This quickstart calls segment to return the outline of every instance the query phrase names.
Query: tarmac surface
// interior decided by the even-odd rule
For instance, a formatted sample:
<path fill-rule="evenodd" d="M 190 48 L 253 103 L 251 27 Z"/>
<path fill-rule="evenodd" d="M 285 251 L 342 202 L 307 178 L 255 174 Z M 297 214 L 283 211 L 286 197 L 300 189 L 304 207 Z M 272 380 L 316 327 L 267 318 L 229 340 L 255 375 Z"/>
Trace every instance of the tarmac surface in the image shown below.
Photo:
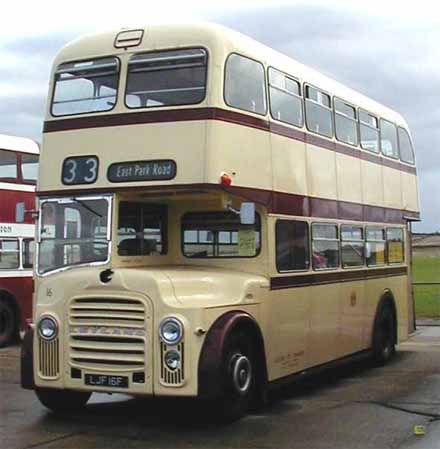
<path fill-rule="evenodd" d="M 133 399 L 122 395 L 94 395 L 85 410 L 79 413 L 64 415 L 51 414 L 38 401 L 32 391 L 22 390 L 19 381 L 19 346 L 0 350 L 0 449 L 35 448 L 82 448 L 174 448 L 226 448 L 365 449 L 395 448 L 400 449 L 440 449 L 440 326 L 422 326 L 410 340 L 402 344 L 394 360 L 386 367 L 374 368 L 367 361 L 357 362 L 293 384 L 277 393 L 260 414 L 250 414 L 238 422 L 228 425 L 219 425 L 205 417 L 192 400 Z M 425 435 L 414 435 L 414 426 L 424 426 Z"/>

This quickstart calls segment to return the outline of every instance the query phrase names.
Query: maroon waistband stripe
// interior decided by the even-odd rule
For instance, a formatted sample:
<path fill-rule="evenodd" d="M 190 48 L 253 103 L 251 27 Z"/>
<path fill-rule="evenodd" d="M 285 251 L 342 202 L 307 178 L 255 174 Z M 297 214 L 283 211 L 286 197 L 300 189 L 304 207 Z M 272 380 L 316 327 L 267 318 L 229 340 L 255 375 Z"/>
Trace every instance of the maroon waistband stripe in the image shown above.
<path fill-rule="evenodd" d="M 318 198 L 254 188 L 234 186 L 225 187 L 218 184 L 194 184 L 162 185 L 158 185 L 142 187 L 134 186 L 103 188 L 93 188 L 94 193 L 122 192 L 143 190 L 147 192 L 179 190 L 201 191 L 206 190 L 223 190 L 240 197 L 267 207 L 269 213 L 289 215 L 293 216 L 347 220 L 378 223 L 394 223 L 403 224 L 409 219 L 418 220 L 420 216 L 419 212 L 396 209 Z M 80 194 L 81 190 L 68 190 L 38 191 L 37 196 Z"/>
<path fill-rule="evenodd" d="M 217 120 L 244 126 L 250 127 L 282 136 L 353 157 L 409 173 L 416 174 L 416 168 L 366 151 L 362 151 L 358 148 L 352 147 L 334 142 L 281 124 L 258 118 L 238 112 L 218 108 L 206 107 L 204 108 L 190 108 L 155 111 L 108 114 L 96 116 L 79 117 L 46 121 L 43 128 L 44 133 L 93 128 L 172 122 L 202 120 Z"/>
<path fill-rule="evenodd" d="M 383 278 L 383 277 L 402 276 L 407 274 L 407 266 L 399 266 L 397 267 L 374 268 L 364 269 L 352 269 L 342 272 L 320 272 L 293 275 L 272 277 L 270 280 L 270 286 L 271 290 L 302 287 L 310 286 L 323 285 L 334 283 L 356 281 Z"/>

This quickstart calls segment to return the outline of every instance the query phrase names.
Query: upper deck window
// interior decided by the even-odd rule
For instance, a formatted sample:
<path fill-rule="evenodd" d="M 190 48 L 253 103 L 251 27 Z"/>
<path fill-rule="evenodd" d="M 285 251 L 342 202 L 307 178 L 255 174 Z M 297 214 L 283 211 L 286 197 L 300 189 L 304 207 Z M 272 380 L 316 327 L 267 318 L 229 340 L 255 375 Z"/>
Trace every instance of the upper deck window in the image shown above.
<path fill-rule="evenodd" d="M 117 90 L 119 75 L 119 60 L 114 57 L 78 62 L 65 63 L 60 65 L 55 73 L 55 82 L 54 93 L 52 103 L 52 115 L 57 116 L 62 116 L 86 113 L 107 111 L 112 110 L 116 103 Z"/>
<path fill-rule="evenodd" d="M 32 154 L 23 154 L 21 159 L 21 163 L 22 177 L 24 182 L 34 183 L 37 181 L 38 171 L 38 162 L 39 158 L 38 155 Z"/>
<path fill-rule="evenodd" d="M 268 72 L 269 78 L 270 111 L 273 118 L 280 121 L 300 127 L 303 125 L 303 116 L 301 92 L 301 87 L 299 82 L 285 75 L 277 70 L 270 68 Z"/>
<path fill-rule="evenodd" d="M 356 113 L 356 109 L 352 106 L 339 99 L 334 98 L 335 118 L 335 124 L 336 138 L 340 141 L 354 146 L 358 146 L 358 137 L 357 128 Z"/>
<path fill-rule="evenodd" d="M 396 126 L 392 123 L 386 120 L 382 119 L 380 120 L 381 140 L 381 147 L 382 153 L 386 156 L 396 159 L 398 159 L 399 155 L 398 151 L 397 134 Z"/>
<path fill-rule="evenodd" d="M 306 111 L 306 124 L 308 129 L 313 132 L 329 137 L 333 137 L 333 125 L 331 105 L 331 100 L 329 95 L 311 86 L 306 86 L 306 99 L 305 103 Z"/>
<path fill-rule="evenodd" d="M 256 61 L 237 54 L 231 54 L 228 58 L 226 64 L 224 95 L 226 104 L 233 107 L 265 116 L 267 108 L 266 106 L 265 77 L 264 68 L 262 64 Z"/>
<path fill-rule="evenodd" d="M 162 106 L 193 104 L 200 103 L 206 95 L 207 53 L 203 48 L 176 50 L 145 53 L 134 55 L 130 60 L 128 64 L 127 86 L 125 96 L 126 105 L 130 108 L 144 108 Z"/>
<path fill-rule="evenodd" d="M 18 173 L 17 168 L 17 157 L 16 153 L 12 152 L 12 151 L 0 150 L 0 181 L 11 181 L 16 182 Z"/>
<path fill-rule="evenodd" d="M 405 129 L 398 127 L 399 144 L 400 156 L 402 161 L 411 164 L 415 163 L 414 151 L 412 145 L 409 135 Z"/>
<path fill-rule="evenodd" d="M 362 148 L 366 150 L 371 151 L 375 153 L 379 153 L 379 132 L 378 121 L 377 117 L 371 114 L 364 110 L 359 109 L 360 135 L 360 143 Z"/>

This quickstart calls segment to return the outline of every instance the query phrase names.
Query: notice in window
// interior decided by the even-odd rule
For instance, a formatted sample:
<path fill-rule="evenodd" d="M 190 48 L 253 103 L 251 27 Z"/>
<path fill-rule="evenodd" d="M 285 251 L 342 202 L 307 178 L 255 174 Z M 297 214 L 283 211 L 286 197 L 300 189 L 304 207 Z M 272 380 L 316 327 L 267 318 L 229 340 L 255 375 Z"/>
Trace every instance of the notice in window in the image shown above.
<path fill-rule="evenodd" d="M 239 256 L 244 257 L 251 257 L 256 255 L 256 234 L 254 229 L 248 230 L 238 230 L 238 248 Z"/>
<path fill-rule="evenodd" d="M 403 251 L 403 246 L 402 242 L 389 242 L 388 255 L 389 263 L 395 263 L 402 262 L 404 258 Z"/>

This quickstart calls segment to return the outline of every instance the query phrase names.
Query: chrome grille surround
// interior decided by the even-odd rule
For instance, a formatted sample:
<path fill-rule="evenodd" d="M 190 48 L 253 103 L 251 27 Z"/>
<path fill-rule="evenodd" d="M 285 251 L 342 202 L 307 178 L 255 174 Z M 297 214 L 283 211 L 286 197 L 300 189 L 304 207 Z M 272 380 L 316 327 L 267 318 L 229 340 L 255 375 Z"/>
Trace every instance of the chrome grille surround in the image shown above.
<path fill-rule="evenodd" d="M 68 321 L 69 325 L 69 360 L 71 366 L 91 371 L 112 372 L 128 372 L 141 371 L 145 370 L 146 342 L 147 337 L 146 324 L 146 305 L 138 299 L 87 297 L 73 299 L 70 304 Z"/>

